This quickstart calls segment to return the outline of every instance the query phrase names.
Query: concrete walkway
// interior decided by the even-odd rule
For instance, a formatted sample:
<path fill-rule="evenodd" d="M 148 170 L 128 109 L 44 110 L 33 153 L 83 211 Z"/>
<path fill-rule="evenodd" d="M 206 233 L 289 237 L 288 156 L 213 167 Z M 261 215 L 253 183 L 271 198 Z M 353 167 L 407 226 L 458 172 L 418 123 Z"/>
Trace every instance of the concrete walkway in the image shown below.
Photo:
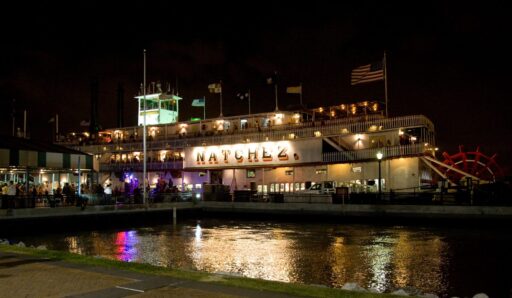
<path fill-rule="evenodd" d="M 270 203 L 202 201 L 195 204 L 191 202 L 158 203 L 147 206 L 141 205 L 107 205 L 87 206 L 83 211 L 80 207 L 39 208 L 29 208 L 8 210 L 0 208 L 0 223 L 15 222 L 22 220 L 39 219 L 41 223 L 46 219 L 66 218 L 72 220 L 78 220 L 89 217 L 121 215 L 128 215 L 139 216 L 145 214 L 152 215 L 156 213 L 165 214 L 172 220 L 174 207 L 179 213 L 185 211 L 199 211 L 204 214 L 229 213 L 237 214 L 290 215 L 296 215 L 301 216 L 306 215 L 340 217 L 387 217 L 421 219 L 430 219 L 434 218 L 445 219 L 454 219 L 503 220 L 510 221 L 512 217 L 512 206 L 499 206 L 413 205 L 369 204 L 335 204 L 313 203 Z"/>
<path fill-rule="evenodd" d="M 258 298 L 269 297 L 295 297 L 284 294 L 217 285 L 212 283 L 217 277 L 213 276 L 203 281 L 192 281 L 154 275 L 137 273 L 113 268 L 98 267 L 32 257 L 11 253 L 0 252 L 0 297 L 123 297 L 127 296 L 140 297 L 250 297 Z"/>

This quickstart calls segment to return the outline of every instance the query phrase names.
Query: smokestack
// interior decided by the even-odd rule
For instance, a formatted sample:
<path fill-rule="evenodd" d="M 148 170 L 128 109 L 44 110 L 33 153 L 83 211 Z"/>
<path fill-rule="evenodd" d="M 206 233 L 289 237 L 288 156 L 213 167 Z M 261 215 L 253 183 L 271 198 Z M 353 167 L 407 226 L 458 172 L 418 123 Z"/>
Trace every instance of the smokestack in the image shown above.
<path fill-rule="evenodd" d="M 91 80 L 91 86 L 90 84 L 91 94 L 91 105 L 90 126 L 90 133 L 93 134 L 97 133 L 99 131 L 98 122 L 98 107 L 99 89 L 99 85 L 97 77 L 93 77 Z"/>
<path fill-rule="evenodd" d="M 124 121 L 123 117 L 124 111 L 124 89 L 122 83 L 120 83 L 118 84 L 117 95 L 117 127 L 124 127 Z"/>

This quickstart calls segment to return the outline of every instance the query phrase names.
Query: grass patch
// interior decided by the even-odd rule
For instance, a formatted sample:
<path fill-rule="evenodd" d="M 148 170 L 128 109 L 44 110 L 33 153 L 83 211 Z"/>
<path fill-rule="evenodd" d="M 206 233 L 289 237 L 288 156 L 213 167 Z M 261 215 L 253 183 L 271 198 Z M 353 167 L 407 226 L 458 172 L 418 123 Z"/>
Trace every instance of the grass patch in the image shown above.
<path fill-rule="evenodd" d="M 238 277 L 208 273 L 196 271 L 191 271 L 154 266 L 149 264 L 133 263 L 79 255 L 66 252 L 49 250 L 42 250 L 31 248 L 19 247 L 11 245 L 0 245 L 0 251 L 7 253 L 13 253 L 42 258 L 64 261 L 77 264 L 114 268 L 141 273 L 150 274 L 217 284 L 251 289 L 255 289 L 261 291 L 270 291 L 308 297 L 344 297 L 365 298 L 388 297 L 401 297 L 389 294 L 363 293 L 331 288 L 320 286 L 307 285 Z"/>

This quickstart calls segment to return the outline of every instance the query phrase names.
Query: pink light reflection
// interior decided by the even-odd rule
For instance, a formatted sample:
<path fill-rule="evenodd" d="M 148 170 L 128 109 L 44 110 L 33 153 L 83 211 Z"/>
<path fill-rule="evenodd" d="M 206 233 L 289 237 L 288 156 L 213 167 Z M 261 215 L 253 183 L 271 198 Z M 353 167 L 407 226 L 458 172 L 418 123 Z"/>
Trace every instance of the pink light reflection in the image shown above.
<path fill-rule="evenodd" d="M 137 258 L 137 250 L 136 246 L 139 242 L 136 231 L 125 231 L 123 232 L 118 232 L 116 235 L 115 246 L 116 244 L 116 258 L 122 261 L 131 262 Z"/>

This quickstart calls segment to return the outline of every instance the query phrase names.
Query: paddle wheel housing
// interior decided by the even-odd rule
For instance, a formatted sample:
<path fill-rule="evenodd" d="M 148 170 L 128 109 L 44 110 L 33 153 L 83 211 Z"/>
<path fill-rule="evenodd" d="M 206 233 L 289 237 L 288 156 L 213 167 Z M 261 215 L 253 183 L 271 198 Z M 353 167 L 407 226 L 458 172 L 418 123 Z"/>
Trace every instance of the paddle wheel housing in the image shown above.
<path fill-rule="evenodd" d="M 497 163 L 496 160 L 496 154 L 488 156 L 480 152 L 480 146 L 474 151 L 465 151 L 463 146 L 461 145 L 458 153 L 451 155 L 444 151 L 442 155 L 444 159 L 442 163 L 458 170 L 476 177 L 482 181 L 495 182 L 497 178 L 503 176 L 503 171 Z M 462 179 L 465 176 L 460 172 L 453 170 L 448 167 L 438 166 L 439 170 L 445 174 L 451 181 L 456 183 Z"/>

